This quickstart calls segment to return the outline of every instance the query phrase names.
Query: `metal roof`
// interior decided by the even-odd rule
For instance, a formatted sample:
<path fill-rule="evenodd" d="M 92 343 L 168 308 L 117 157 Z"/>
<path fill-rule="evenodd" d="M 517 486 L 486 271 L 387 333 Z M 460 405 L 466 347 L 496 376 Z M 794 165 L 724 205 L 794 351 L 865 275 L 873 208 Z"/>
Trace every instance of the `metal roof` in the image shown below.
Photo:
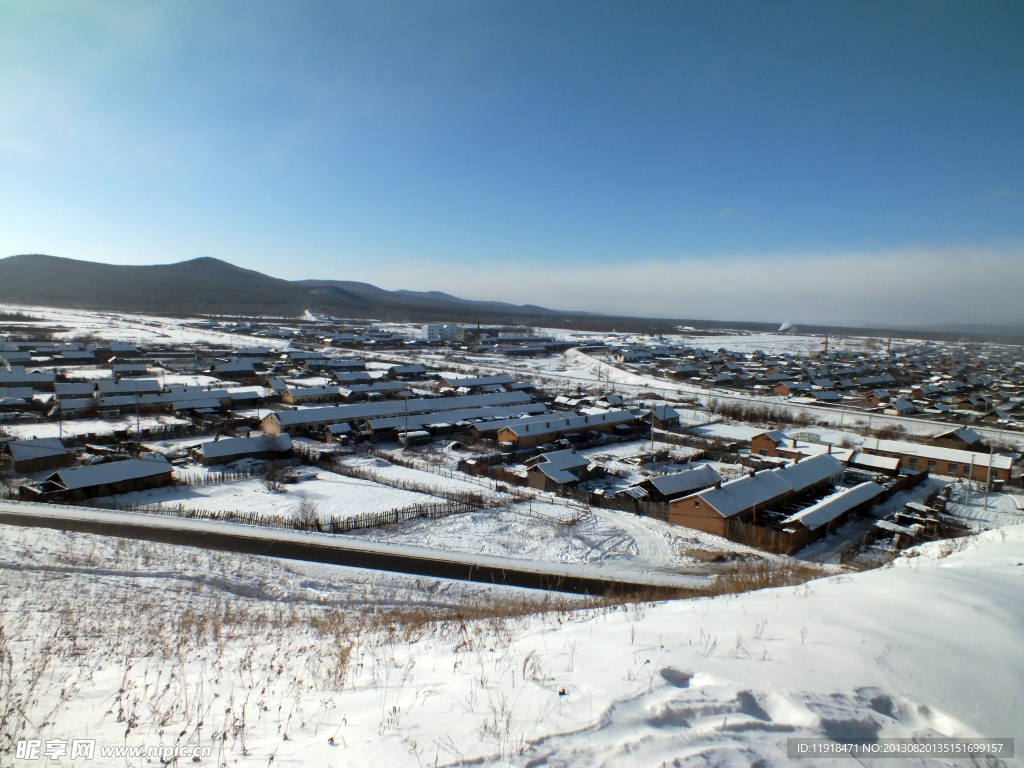
<path fill-rule="evenodd" d="M 19 462 L 41 458 L 66 455 L 70 453 L 57 438 L 41 438 L 32 440 L 8 442 L 6 446 L 15 461 Z"/>
<path fill-rule="evenodd" d="M 144 458 L 113 462 L 60 470 L 47 479 L 60 485 L 64 490 L 75 490 L 155 476 L 172 472 L 172 466 L 162 455 Z"/>
<path fill-rule="evenodd" d="M 461 397 L 409 399 L 401 402 L 393 401 L 389 402 L 365 403 L 290 411 L 279 411 L 271 414 L 266 418 L 274 418 L 283 426 L 290 426 L 347 422 L 387 416 L 397 416 L 405 413 L 407 406 L 409 414 L 442 412 L 475 407 L 524 404 L 532 402 L 530 396 L 520 392 L 512 392 Z"/>
<path fill-rule="evenodd" d="M 686 470 L 671 474 L 651 478 L 647 481 L 660 493 L 665 496 L 687 493 L 703 488 L 709 487 L 721 482 L 722 478 L 717 471 L 706 465 L 695 469 Z"/>
<path fill-rule="evenodd" d="M 875 498 L 885 491 L 883 487 L 873 482 L 868 481 L 830 496 L 783 520 L 783 524 L 798 522 L 802 524 L 812 531 L 831 522 L 849 510 Z"/>
<path fill-rule="evenodd" d="M 290 436 L 286 433 L 278 436 L 266 435 L 242 438 L 229 438 L 205 442 L 199 447 L 205 458 L 222 458 L 230 456 L 244 456 L 258 453 L 277 452 L 286 452 L 291 450 L 292 444 Z"/>

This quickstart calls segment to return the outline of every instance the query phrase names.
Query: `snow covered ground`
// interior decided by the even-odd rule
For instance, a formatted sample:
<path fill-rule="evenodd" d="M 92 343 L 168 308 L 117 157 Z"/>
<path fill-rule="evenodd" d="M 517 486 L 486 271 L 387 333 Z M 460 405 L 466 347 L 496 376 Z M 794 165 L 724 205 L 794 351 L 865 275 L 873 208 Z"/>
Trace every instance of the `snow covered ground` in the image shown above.
<path fill-rule="evenodd" d="M 907 553 L 888 568 L 744 594 L 663 603 L 530 614 L 546 599 L 537 593 L 413 578 L 59 532 L 3 528 L 0 543 L 0 621 L 14 674 L 0 683 L 0 701 L 23 709 L 7 738 L 96 739 L 99 745 L 208 745 L 217 764 L 265 766 L 334 765 L 768 766 L 848 764 L 786 758 L 787 737 L 1023 736 L 1019 692 L 1024 684 L 1022 605 L 1024 526 L 1011 526 L 983 533 L 952 549 L 940 542 Z M 144 765 L 144 760 L 19 761 L 5 754 L 5 765 Z M 950 765 L 948 760 L 908 760 L 905 765 Z M 1018 758 L 985 765 L 1018 765 Z"/>
<path fill-rule="evenodd" d="M 164 415 L 156 417 L 152 416 L 143 416 L 137 420 L 135 416 L 126 416 L 115 419 L 69 419 L 61 423 L 30 423 L 4 424 L 3 429 L 12 437 L 22 440 L 37 438 L 55 438 L 62 434 L 66 436 L 95 434 L 104 435 L 126 430 L 133 434 L 138 425 L 143 431 L 166 425 L 181 424 L 191 424 L 188 420 L 172 416 Z"/>
<path fill-rule="evenodd" d="M 290 471 L 298 482 L 281 486 L 279 490 L 270 490 L 260 476 L 231 482 L 197 486 L 177 485 L 109 497 L 99 500 L 123 507 L 184 507 L 190 509 L 253 512 L 294 517 L 303 501 L 314 504 L 323 519 L 331 517 L 346 518 L 365 513 L 374 513 L 417 504 L 439 502 L 443 500 L 427 494 L 385 486 L 374 482 L 340 475 L 313 467 L 299 466 Z"/>

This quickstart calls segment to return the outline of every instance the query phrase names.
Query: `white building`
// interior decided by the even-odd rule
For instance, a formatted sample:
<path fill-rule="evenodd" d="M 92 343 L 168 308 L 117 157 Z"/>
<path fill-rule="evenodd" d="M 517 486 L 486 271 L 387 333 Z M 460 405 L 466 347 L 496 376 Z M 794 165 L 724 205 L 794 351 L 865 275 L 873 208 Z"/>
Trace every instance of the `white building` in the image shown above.
<path fill-rule="evenodd" d="M 422 327 L 421 338 L 429 342 L 439 342 L 455 340 L 460 329 L 457 324 L 429 324 Z"/>

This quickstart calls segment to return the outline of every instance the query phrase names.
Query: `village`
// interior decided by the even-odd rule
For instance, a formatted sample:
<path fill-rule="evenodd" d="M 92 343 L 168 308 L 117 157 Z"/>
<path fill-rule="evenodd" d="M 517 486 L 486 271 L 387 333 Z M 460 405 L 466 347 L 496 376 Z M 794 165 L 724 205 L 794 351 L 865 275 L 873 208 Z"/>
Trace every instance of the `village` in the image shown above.
<path fill-rule="evenodd" d="M 1017 348 L 996 345 L 767 334 L 647 337 L 510 327 L 360 323 L 329 318 L 173 320 L 62 311 L 32 313 L 11 308 L 3 324 L 0 360 L 0 448 L 4 494 L 10 499 L 205 517 L 399 541 L 424 539 L 423 517 L 436 529 L 427 537 L 438 550 L 474 550 L 493 537 L 494 519 L 542 522 L 569 532 L 593 529 L 585 546 L 569 534 L 532 550 L 514 535 L 494 546 L 510 557 L 544 562 L 609 560 L 627 571 L 707 572 L 706 549 L 801 557 L 862 566 L 878 565 L 912 544 L 965 535 L 973 525 L 945 511 L 950 498 L 995 498 L 1020 486 L 1024 363 Z M 471 518 L 446 542 L 443 517 Z"/>

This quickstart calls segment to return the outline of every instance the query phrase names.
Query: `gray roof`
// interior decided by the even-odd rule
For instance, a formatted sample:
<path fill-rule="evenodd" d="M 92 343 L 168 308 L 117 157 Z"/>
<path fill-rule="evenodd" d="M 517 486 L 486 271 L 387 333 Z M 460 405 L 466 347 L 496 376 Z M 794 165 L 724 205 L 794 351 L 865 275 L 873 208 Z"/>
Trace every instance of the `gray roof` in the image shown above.
<path fill-rule="evenodd" d="M 822 481 L 842 475 L 844 466 L 830 454 L 819 454 L 793 463 L 778 469 L 766 470 L 723 484 L 720 488 L 701 492 L 696 495 L 725 517 L 730 517 L 758 505 L 762 505 L 791 492 L 800 492 Z"/>
<path fill-rule="evenodd" d="M 478 431 L 489 431 L 509 429 L 517 437 L 542 435 L 554 432 L 563 432 L 574 429 L 584 431 L 604 426 L 628 423 L 639 418 L 629 410 L 612 410 L 604 413 L 580 415 L 544 414 L 509 421 L 503 424 L 496 422 L 493 429 L 488 425 L 478 425 Z"/>
<path fill-rule="evenodd" d="M 155 379 L 123 379 L 119 381 L 102 380 L 97 383 L 99 394 L 104 395 L 129 395 L 161 392 L 162 387 L 159 381 Z"/>
<path fill-rule="evenodd" d="M 497 407 L 471 408 L 422 414 L 413 414 L 408 417 L 408 425 L 410 429 L 439 424 L 488 419 L 507 419 L 511 417 L 519 417 L 525 414 L 538 414 L 547 412 L 546 405 L 538 403 L 527 403 L 529 404 Z M 405 427 L 406 419 L 404 415 L 368 420 L 368 426 L 374 430 L 382 430 Z"/>
<path fill-rule="evenodd" d="M 525 404 L 531 402 L 530 396 L 520 392 L 513 392 L 462 397 L 410 399 L 406 401 L 364 403 L 289 411 L 279 411 L 271 414 L 266 418 L 274 418 L 283 426 L 291 426 L 348 422 L 379 417 L 404 415 L 407 407 L 410 414 L 421 413 L 436 413 L 476 407 Z"/>
<path fill-rule="evenodd" d="M 772 471 L 779 473 L 798 493 L 829 478 L 842 476 L 844 469 L 843 464 L 834 457 L 826 453 L 809 457 Z"/>
<path fill-rule="evenodd" d="M 528 462 L 530 469 L 536 469 L 555 482 L 562 484 L 575 482 L 580 479 L 570 470 L 585 468 L 591 464 L 588 458 L 569 449 L 553 452 L 538 456 Z"/>
<path fill-rule="evenodd" d="M 15 461 L 20 462 L 34 459 L 66 455 L 70 453 L 57 438 L 42 438 L 31 440 L 10 442 L 5 445 Z"/>
<path fill-rule="evenodd" d="M 706 465 L 695 469 L 686 470 L 671 474 L 651 478 L 647 481 L 660 493 L 665 496 L 669 496 L 687 493 L 703 488 L 707 488 L 721 482 L 722 478 L 714 469 Z"/>
<path fill-rule="evenodd" d="M 852 488 L 830 496 L 803 510 L 783 520 L 783 524 L 798 522 L 802 524 L 812 531 L 829 523 L 851 509 L 875 498 L 884 492 L 883 487 L 873 482 L 864 482 Z"/>
<path fill-rule="evenodd" d="M 720 488 L 699 493 L 698 497 L 716 510 L 724 517 L 730 517 L 757 505 L 763 504 L 791 492 L 793 487 L 772 470 L 767 470 L 723 484 Z"/>
<path fill-rule="evenodd" d="M 92 395 L 96 390 L 96 382 L 81 382 L 65 383 L 61 382 L 55 384 L 55 392 L 58 397 L 73 396 Z"/>
<path fill-rule="evenodd" d="M 230 438 L 205 442 L 199 447 L 205 458 L 223 458 L 231 456 L 246 456 L 260 453 L 275 452 L 283 453 L 291 450 L 292 442 L 288 433 L 276 436 L 261 436 L 241 438 Z"/>
<path fill-rule="evenodd" d="M 75 490 L 155 476 L 171 472 L 173 467 L 162 455 L 138 459 L 133 459 L 60 470 L 51 475 L 49 480 L 57 483 L 66 490 Z"/>
<path fill-rule="evenodd" d="M 514 383 L 514 378 L 509 375 L 495 375 L 493 376 L 456 378 L 458 377 L 451 377 L 444 380 L 453 388 L 467 387 L 468 388 L 496 384 L 501 385 Z"/>
<path fill-rule="evenodd" d="M 659 405 L 647 411 L 648 416 L 652 410 L 654 415 L 654 417 L 660 421 L 678 420 L 681 415 L 670 406 L 666 405 Z"/>

